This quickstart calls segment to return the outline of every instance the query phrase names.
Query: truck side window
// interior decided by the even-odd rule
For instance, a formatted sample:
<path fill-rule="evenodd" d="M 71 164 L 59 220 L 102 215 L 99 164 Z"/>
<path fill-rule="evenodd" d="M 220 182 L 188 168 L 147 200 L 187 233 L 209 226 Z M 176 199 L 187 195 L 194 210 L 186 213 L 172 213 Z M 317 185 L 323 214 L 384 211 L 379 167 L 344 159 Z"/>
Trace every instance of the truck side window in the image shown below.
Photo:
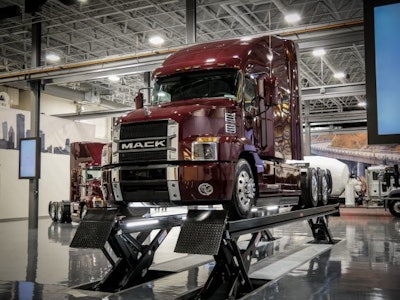
<path fill-rule="evenodd" d="M 257 93 L 257 86 L 256 81 L 246 76 L 245 80 L 244 91 L 244 100 L 245 110 L 248 111 L 251 107 L 256 105 L 255 102 L 256 97 Z"/>

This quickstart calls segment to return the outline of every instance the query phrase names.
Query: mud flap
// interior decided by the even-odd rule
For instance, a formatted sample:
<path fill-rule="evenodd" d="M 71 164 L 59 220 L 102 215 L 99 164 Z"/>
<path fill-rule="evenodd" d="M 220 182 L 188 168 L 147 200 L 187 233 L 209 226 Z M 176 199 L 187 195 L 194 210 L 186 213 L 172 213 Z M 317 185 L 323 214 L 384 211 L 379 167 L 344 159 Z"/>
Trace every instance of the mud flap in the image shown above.
<path fill-rule="evenodd" d="M 227 211 L 223 210 L 189 210 L 185 222 L 181 225 L 181 229 L 176 246 L 174 251 L 180 253 L 211 255 L 216 255 L 218 253 L 227 221 Z"/>
<path fill-rule="evenodd" d="M 102 249 L 107 241 L 110 234 L 113 226 L 115 222 L 115 217 L 118 210 L 100 209 L 93 210 L 89 210 L 85 217 L 80 223 L 69 247 L 78 248 L 95 248 Z"/>

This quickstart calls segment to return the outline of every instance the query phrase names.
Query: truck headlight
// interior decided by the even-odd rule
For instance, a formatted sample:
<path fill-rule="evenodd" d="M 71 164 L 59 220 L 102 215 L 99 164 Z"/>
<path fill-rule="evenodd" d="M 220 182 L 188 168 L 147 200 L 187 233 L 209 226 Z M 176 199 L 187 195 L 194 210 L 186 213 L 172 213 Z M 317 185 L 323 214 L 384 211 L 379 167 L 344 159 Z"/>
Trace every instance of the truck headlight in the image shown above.
<path fill-rule="evenodd" d="M 119 125 L 115 125 L 113 129 L 112 136 L 112 140 L 115 141 L 119 140 L 120 138 L 120 134 L 121 124 L 117 124 Z"/>
<path fill-rule="evenodd" d="M 117 124 L 119 125 L 115 125 L 113 129 L 112 136 L 111 156 L 111 163 L 119 163 L 118 144 L 120 137 L 121 124 Z"/>
<path fill-rule="evenodd" d="M 102 149 L 101 162 L 101 166 L 109 165 L 111 162 L 111 145 L 109 144 L 105 145 L 104 145 Z"/>
<path fill-rule="evenodd" d="M 195 161 L 214 161 L 218 159 L 218 145 L 219 137 L 198 137 L 192 144 L 192 160 Z"/>

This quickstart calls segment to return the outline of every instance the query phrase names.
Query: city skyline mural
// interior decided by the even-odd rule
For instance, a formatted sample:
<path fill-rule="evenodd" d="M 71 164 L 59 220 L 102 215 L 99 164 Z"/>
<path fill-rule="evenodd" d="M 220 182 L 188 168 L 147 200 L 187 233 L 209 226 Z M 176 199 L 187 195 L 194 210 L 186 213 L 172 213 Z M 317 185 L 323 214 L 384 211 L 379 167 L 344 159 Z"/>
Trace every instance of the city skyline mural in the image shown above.
<path fill-rule="evenodd" d="M 62 154 L 69 155 L 70 151 L 70 143 L 77 141 L 94 141 L 95 130 L 94 125 L 86 124 L 44 115 L 40 115 L 40 126 L 41 152 L 45 153 Z M 4 109 L 0 108 L 0 121 L 1 125 L 0 138 L 0 149 L 14 150 L 18 150 L 19 146 L 19 139 L 24 138 L 31 137 L 30 122 L 30 113 L 31 112 L 11 109 Z"/>

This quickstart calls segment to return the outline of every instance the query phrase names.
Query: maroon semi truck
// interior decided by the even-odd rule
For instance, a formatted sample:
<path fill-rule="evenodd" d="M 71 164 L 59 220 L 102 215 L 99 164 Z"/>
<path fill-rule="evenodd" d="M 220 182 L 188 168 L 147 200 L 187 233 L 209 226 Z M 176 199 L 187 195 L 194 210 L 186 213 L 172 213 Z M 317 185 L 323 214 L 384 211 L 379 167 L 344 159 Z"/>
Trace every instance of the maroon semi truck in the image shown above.
<path fill-rule="evenodd" d="M 88 209 L 95 208 L 103 208 L 107 207 L 107 202 L 103 200 L 101 188 L 101 167 L 102 149 L 107 144 L 92 142 L 75 142 L 70 144 L 70 199 L 61 201 L 51 201 L 49 204 L 49 215 L 53 221 L 64 222 L 78 221 L 84 217 Z"/>
<path fill-rule="evenodd" d="M 322 170 L 287 162 L 289 160 L 301 160 L 301 130 L 297 59 L 295 46 L 292 41 L 266 36 L 249 39 L 237 39 L 207 43 L 189 47 L 172 54 L 153 74 L 154 86 L 150 105 L 142 107 L 143 97 L 139 93 L 135 100 L 137 109 L 119 118 L 114 127 L 111 146 L 104 148 L 103 157 L 105 162 L 102 175 L 102 186 L 105 198 L 110 204 L 124 207 L 145 205 L 168 206 L 222 204 L 232 218 L 246 218 L 254 205 L 270 205 L 308 207 L 327 204 L 330 186 L 329 176 Z"/>

